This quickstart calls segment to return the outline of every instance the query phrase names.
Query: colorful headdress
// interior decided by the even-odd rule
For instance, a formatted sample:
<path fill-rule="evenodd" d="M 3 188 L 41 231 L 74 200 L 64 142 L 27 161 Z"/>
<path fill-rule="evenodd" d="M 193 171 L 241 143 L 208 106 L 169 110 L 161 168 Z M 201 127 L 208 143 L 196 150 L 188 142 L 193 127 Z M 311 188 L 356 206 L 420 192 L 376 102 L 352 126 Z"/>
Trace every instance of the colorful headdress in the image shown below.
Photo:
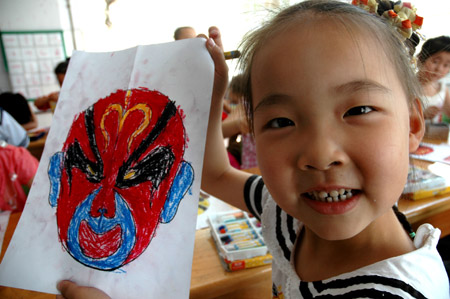
<path fill-rule="evenodd" d="M 421 28 L 423 22 L 423 18 L 416 14 L 416 8 L 409 2 L 403 2 L 399 1 L 395 2 L 391 1 L 373 0 L 352 0 L 352 4 L 362 8 L 367 11 L 378 15 L 386 19 L 391 25 L 395 27 L 400 34 L 406 39 L 411 38 L 414 33 L 418 34 L 417 30 Z"/>

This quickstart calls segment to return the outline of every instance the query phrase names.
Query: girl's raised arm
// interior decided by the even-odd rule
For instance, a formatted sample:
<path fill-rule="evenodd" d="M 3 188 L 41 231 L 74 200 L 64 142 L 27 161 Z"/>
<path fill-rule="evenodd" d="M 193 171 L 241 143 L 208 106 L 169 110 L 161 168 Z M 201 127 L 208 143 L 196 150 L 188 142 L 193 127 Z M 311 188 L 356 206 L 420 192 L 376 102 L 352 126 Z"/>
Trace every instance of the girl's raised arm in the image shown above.
<path fill-rule="evenodd" d="M 245 183 L 250 174 L 238 170 L 232 167 L 229 162 L 223 139 L 221 114 L 223 105 L 222 104 L 223 99 L 228 83 L 228 68 L 224 58 L 220 31 L 215 27 L 209 28 L 209 38 L 207 39 L 206 46 L 215 64 L 214 83 L 206 143 L 202 179 L 202 189 L 214 196 L 240 209 L 247 210 L 245 206 L 243 192 Z"/>

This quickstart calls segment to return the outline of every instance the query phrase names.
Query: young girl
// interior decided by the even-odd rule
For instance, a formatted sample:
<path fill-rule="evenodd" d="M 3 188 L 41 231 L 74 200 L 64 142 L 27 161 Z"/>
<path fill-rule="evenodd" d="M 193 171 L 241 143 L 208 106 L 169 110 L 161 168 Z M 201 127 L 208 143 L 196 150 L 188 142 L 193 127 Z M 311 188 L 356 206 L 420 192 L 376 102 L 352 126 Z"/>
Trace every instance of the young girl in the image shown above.
<path fill-rule="evenodd" d="M 425 118 L 431 120 L 436 123 L 442 122 L 443 115 L 450 117 L 450 94 L 448 89 L 442 79 L 450 72 L 450 37 L 446 36 L 440 36 L 440 37 L 429 39 L 423 45 L 418 57 L 420 65 L 419 72 L 419 79 L 424 91 L 424 95 L 426 96 L 426 103 L 427 107 L 424 111 Z"/>
<path fill-rule="evenodd" d="M 349 4 L 327 1 L 305 1 L 284 10 L 263 27 L 247 36 L 243 50 L 242 64 L 247 88 L 245 98 L 251 128 L 254 134 L 261 177 L 251 175 L 233 168 L 229 165 L 221 134 L 221 114 L 222 100 L 227 84 L 227 68 L 222 54 L 220 34 L 216 28 L 211 28 L 207 46 L 215 63 L 215 77 L 202 180 L 202 189 L 238 207 L 249 211 L 262 220 L 264 238 L 273 256 L 272 273 L 274 298 L 327 298 L 337 294 L 342 298 L 449 298 L 448 278 L 436 248 L 440 231 L 429 225 L 421 226 L 414 237 L 406 232 L 392 208 L 402 193 L 408 172 L 409 154 L 417 148 L 424 133 L 424 123 L 415 76 L 397 33 L 377 17 Z M 88 290 L 66 281 L 58 285 L 63 294 Z"/>
<path fill-rule="evenodd" d="M 349 4 L 326 1 L 305 1 L 284 10 L 270 22 L 246 37 L 241 60 L 247 89 L 244 97 L 250 122 L 255 137 L 258 162 L 262 177 L 252 176 L 228 167 L 220 132 L 220 92 L 216 84 L 208 131 L 202 185 L 205 191 L 261 218 L 264 238 L 273 256 L 272 272 L 274 297 L 301 298 L 340 295 L 346 298 L 396 296 L 403 298 L 449 298 L 448 279 L 436 247 L 440 232 L 429 225 L 422 226 L 414 239 L 404 229 L 392 208 L 402 193 L 408 172 L 409 154 L 417 148 L 424 133 L 424 125 L 417 82 L 405 49 L 396 31 L 377 17 Z M 220 61 L 216 61 L 216 81 L 222 73 Z"/>

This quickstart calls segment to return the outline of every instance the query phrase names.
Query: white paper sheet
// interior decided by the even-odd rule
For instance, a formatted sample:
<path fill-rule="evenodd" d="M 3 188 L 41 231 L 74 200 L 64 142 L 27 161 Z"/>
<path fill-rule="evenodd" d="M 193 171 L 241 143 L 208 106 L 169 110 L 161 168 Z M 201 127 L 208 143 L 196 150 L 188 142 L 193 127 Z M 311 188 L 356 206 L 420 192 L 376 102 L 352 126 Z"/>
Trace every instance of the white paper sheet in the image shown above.
<path fill-rule="evenodd" d="M 3 285 L 49 293 L 58 293 L 55 286 L 59 280 L 70 279 L 80 284 L 98 287 L 114 298 L 187 298 L 189 293 L 191 269 L 203 156 L 213 79 L 213 64 L 202 39 L 191 39 L 166 44 L 143 46 L 122 51 L 109 53 L 93 53 L 75 52 L 72 57 L 57 106 L 41 161 L 24 211 L 0 268 L 0 284 Z M 97 195 L 111 198 L 107 191 L 114 189 L 115 210 L 132 217 L 134 224 L 121 229 L 122 234 L 133 235 L 133 228 L 138 234 L 133 243 L 123 239 L 119 244 L 136 244 L 146 238 L 138 226 L 148 215 L 135 220 L 133 216 L 145 209 L 135 208 L 140 204 L 126 206 L 118 199 L 117 194 L 127 199 L 124 189 L 140 177 L 139 170 L 128 169 L 121 178 L 122 186 L 117 188 L 119 174 L 108 182 L 106 172 L 117 173 L 117 169 L 108 167 L 128 159 L 121 156 L 105 159 L 109 142 L 127 130 L 128 138 L 116 143 L 118 153 L 125 146 L 132 152 L 145 141 L 138 141 L 144 120 L 135 121 L 131 130 L 126 114 L 136 103 L 132 101 L 142 87 L 158 91 L 174 102 L 185 129 L 185 151 L 182 159 L 193 167 L 193 183 L 178 205 L 174 219 L 167 223 L 159 223 L 149 244 L 134 260 L 127 262 L 118 258 L 111 262 L 107 259 L 112 253 L 100 247 L 90 248 L 87 240 L 93 241 L 88 228 L 100 227 L 102 223 L 81 224 L 82 207 L 81 203 L 76 206 L 77 216 L 68 208 L 74 203 L 63 202 L 61 198 L 75 198 L 96 184 L 95 191 L 87 194 L 94 195 L 92 203 L 100 204 Z M 78 136 L 75 132 L 82 132 L 79 142 L 89 161 L 96 162 L 94 150 L 88 151 L 84 135 L 88 135 L 88 107 L 93 107 L 96 146 L 105 162 L 103 168 L 82 159 L 74 146 L 72 155 L 68 158 L 69 146 L 63 149 L 65 142 Z M 50 182 L 48 173 L 52 157 L 63 157 L 56 165 L 60 165 L 63 173 L 52 172 L 53 177 L 66 179 L 54 179 L 56 208 L 49 205 Z M 85 184 L 79 178 L 74 179 L 69 193 L 67 185 L 67 160 L 75 173 L 84 167 Z M 125 104 L 115 105 L 110 96 L 119 90 L 132 91 L 127 95 L 132 100 L 125 100 Z M 115 133 L 110 127 L 110 114 L 119 115 L 119 109 L 122 114 L 121 122 L 125 124 Z M 114 210 L 114 199 L 112 205 L 102 204 L 96 211 L 107 214 Z M 169 121 L 158 138 L 165 134 L 177 136 Z M 56 219 L 79 219 L 66 228 Z M 158 114 L 157 108 L 151 107 L 150 112 L 143 112 L 149 119 Z M 85 117 L 84 122 L 73 121 L 76 115 Z M 80 254 L 80 248 L 91 255 L 87 258 Z M 67 243 L 75 247 L 69 256 Z M 145 202 L 150 202 L 143 196 L 133 196 Z M 98 107 L 109 101 L 110 105 L 105 109 Z M 92 257 L 92 251 L 96 254 L 103 254 L 102 258 Z M 95 118 L 102 114 L 106 116 L 102 120 Z M 103 230 L 96 241 L 102 240 Z M 104 270 L 119 265 L 115 270 Z M 151 207 L 158 205 L 155 199 Z M 140 107 L 141 112 L 147 108 Z M 115 251 L 120 252 L 123 246 Z M 62 151 L 61 156 L 55 154 Z M 83 203 L 91 203 L 86 199 Z"/>
<path fill-rule="evenodd" d="M 411 154 L 411 157 L 422 160 L 434 162 L 439 162 L 443 163 L 450 164 L 450 146 L 447 144 L 442 143 L 442 144 L 421 143 L 419 147 L 415 153 Z"/>
<path fill-rule="evenodd" d="M 0 212 L 0 248 L 2 248 L 4 238 L 8 224 L 11 212 L 9 211 L 2 211 L 4 212 Z"/>

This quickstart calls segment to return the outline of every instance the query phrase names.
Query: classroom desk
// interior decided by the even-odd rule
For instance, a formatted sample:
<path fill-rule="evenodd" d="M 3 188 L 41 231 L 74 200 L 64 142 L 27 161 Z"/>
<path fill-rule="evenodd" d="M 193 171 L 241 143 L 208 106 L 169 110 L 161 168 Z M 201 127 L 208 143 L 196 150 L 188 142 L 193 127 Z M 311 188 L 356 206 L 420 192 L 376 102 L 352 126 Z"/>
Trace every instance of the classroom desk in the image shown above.
<path fill-rule="evenodd" d="M 438 228 L 442 231 L 441 238 L 450 234 L 450 194 L 445 194 L 443 195 L 437 196 L 425 199 L 421 199 L 416 201 L 405 199 L 400 199 L 398 204 L 399 210 L 403 212 L 415 231 L 422 223 L 429 223 Z"/>
<path fill-rule="evenodd" d="M 226 298 L 240 299 L 253 298 L 269 298 L 271 293 L 271 266 L 269 265 L 231 272 L 225 271 L 221 264 L 209 229 L 203 229 L 196 232 L 192 270 L 190 297 L 191 299 Z"/>
<path fill-rule="evenodd" d="M 39 160 L 41 158 L 45 144 L 47 138 L 48 132 L 45 135 L 39 139 L 34 141 L 30 141 L 30 142 L 27 148 L 30 153 Z"/>
<path fill-rule="evenodd" d="M 429 223 L 438 228 L 442 231 L 441 238 L 450 234 L 450 194 L 447 193 L 442 195 L 418 200 L 417 201 L 405 199 L 400 199 L 398 203 L 399 210 L 403 212 L 415 231 L 422 223 Z M 427 168 L 432 162 L 414 159 L 413 163 L 420 167 Z M 429 143 L 440 143 L 448 140 L 441 140 L 426 138 L 424 138 L 424 142 Z M 450 165 L 446 165 L 448 169 L 448 173 L 450 173 Z"/>

